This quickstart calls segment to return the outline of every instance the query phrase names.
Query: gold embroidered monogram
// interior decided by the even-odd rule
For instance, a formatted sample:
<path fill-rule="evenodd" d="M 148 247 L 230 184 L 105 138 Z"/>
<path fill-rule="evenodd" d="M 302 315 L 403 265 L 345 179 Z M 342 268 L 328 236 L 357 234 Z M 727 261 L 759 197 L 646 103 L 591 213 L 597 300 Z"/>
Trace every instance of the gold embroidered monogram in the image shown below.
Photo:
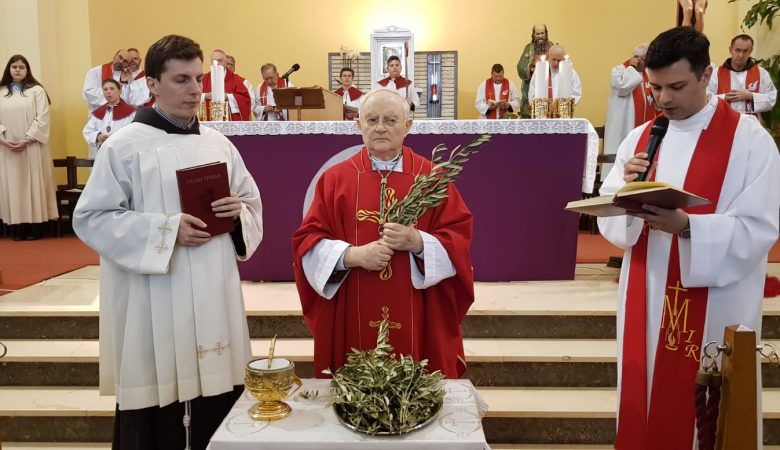
<path fill-rule="evenodd" d="M 684 357 L 692 358 L 698 362 L 700 358 L 699 353 L 699 346 L 693 340 L 697 330 L 688 330 L 688 310 L 690 302 L 689 298 L 681 298 L 680 294 L 689 291 L 681 286 L 680 281 L 676 281 L 676 286 L 666 286 L 669 290 L 674 291 L 674 299 L 671 301 L 669 293 L 665 294 L 661 328 L 664 334 L 664 348 L 670 351 L 678 351 L 683 344 L 686 355 Z"/>
<path fill-rule="evenodd" d="M 160 233 L 160 239 L 159 243 L 154 246 L 155 250 L 159 255 L 170 249 L 167 245 L 166 238 L 168 234 L 173 230 L 169 225 L 170 217 L 167 213 L 164 217 L 165 221 L 161 226 L 157 227 L 157 229 Z"/>
<path fill-rule="evenodd" d="M 382 312 L 382 319 L 388 321 L 388 330 L 397 330 L 401 329 L 401 323 L 389 321 L 389 309 L 386 305 L 381 308 Z M 373 328 L 378 328 L 382 321 L 370 321 L 369 326 Z"/>
<path fill-rule="evenodd" d="M 208 353 L 214 353 L 218 355 L 222 355 L 229 347 L 229 344 L 224 344 L 220 342 L 217 342 L 214 347 L 210 348 L 200 345 L 198 347 L 198 358 L 202 359 L 206 357 Z"/>

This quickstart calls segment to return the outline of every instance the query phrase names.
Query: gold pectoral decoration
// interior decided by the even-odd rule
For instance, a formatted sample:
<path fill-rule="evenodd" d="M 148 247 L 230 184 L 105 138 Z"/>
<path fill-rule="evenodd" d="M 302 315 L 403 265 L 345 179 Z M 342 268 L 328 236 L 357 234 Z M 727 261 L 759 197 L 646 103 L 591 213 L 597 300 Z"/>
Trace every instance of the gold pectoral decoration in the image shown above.
<path fill-rule="evenodd" d="M 376 223 L 380 226 L 380 233 L 381 231 L 381 227 L 387 220 L 389 206 L 395 201 L 395 188 L 387 187 L 383 182 L 383 195 L 380 196 L 380 201 L 384 206 L 380 207 L 380 211 L 376 211 L 361 209 L 358 210 L 356 216 L 358 221 L 362 222 L 366 221 Z M 392 277 L 392 272 L 391 263 L 390 262 L 378 273 L 381 280 L 386 281 Z"/>
<path fill-rule="evenodd" d="M 373 321 L 369 321 L 369 326 L 372 328 L 378 328 L 383 320 L 387 320 L 388 326 L 388 330 L 400 330 L 402 327 L 401 323 L 389 321 L 389 307 L 384 306 L 381 308 L 382 314 L 382 320 Z"/>

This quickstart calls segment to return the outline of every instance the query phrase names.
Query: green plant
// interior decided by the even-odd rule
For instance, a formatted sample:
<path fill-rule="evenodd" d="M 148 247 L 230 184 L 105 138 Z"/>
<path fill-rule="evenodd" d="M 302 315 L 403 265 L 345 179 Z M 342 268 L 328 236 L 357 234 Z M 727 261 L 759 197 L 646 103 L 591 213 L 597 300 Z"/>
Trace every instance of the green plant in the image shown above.
<path fill-rule="evenodd" d="M 780 11 L 780 0 L 760 0 L 750 8 L 743 19 L 743 25 L 748 28 L 751 28 L 757 24 L 761 25 L 765 22 L 771 31 L 773 20 Z M 729 3 L 733 3 L 739 0 L 729 0 Z"/>
<path fill-rule="evenodd" d="M 348 362 L 334 373 L 327 369 L 322 372 L 333 376 L 331 388 L 334 397 L 331 403 L 343 420 L 360 431 L 370 434 L 375 434 L 380 432 L 398 434 L 409 432 L 436 413 L 442 402 L 445 393 L 441 384 L 443 376 L 439 370 L 428 374 L 426 359 L 416 363 L 410 355 L 400 355 L 397 359 L 388 340 L 388 323 L 386 319 L 380 322 L 376 348 L 365 351 L 353 350 L 348 356 Z"/>
<path fill-rule="evenodd" d="M 780 0 L 758 0 L 748 11 L 743 19 L 742 23 L 743 27 L 749 28 L 766 23 L 769 30 L 772 30 L 773 20 L 780 12 Z M 776 103 L 773 109 L 761 114 L 764 125 L 775 138 L 780 138 L 780 103 Z M 764 68 L 770 75 L 775 86 L 780 86 L 780 52 L 765 59 L 756 60 L 757 64 Z M 739 0 L 729 0 L 729 3 L 733 3 Z"/>

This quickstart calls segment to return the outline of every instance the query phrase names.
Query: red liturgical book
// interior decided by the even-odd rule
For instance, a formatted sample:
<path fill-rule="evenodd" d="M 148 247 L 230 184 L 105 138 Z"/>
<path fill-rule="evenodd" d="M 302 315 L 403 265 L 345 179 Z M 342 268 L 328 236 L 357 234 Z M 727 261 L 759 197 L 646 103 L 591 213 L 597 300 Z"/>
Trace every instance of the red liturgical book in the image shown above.
<path fill-rule="evenodd" d="M 204 230 L 213 236 L 234 231 L 235 227 L 232 217 L 220 218 L 212 211 L 211 203 L 216 200 L 230 196 L 230 190 L 226 162 L 215 162 L 213 163 L 177 170 L 176 173 L 182 212 L 195 216 L 205 222 L 208 226 Z"/>

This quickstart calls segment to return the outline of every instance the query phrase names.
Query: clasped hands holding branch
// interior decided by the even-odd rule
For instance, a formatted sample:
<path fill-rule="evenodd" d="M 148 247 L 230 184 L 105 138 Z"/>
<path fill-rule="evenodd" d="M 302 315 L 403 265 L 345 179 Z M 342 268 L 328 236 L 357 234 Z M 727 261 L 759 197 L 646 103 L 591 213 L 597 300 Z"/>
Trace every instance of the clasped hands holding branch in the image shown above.
<path fill-rule="evenodd" d="M 648 213 L 629 213 L 633 216 L 643 219 L 647 222 L 654 228 L 672 234 L 677 234 L 684 230 L 688 222 L 688 214 L 681 209 L 670 209 L 662 208 L 647 204 L 641 206 Z M 645 151 L 634 155 L 624 166 L 624 182 L 629 183 L 635 181 L 640 174 L 649 170 L 650 163 L 647 159 L 648 155 Z M 653 170 L 655 170 L 657 165 L 657 160 L 653 165 Z"/>
<path fill-rule="evenodd" d="M 352 246 L 348 248 L 344 256 L 344 266 L 348 268 L 355 267 L 361 267 L 370 271 L 380 271 L 386 267 L 396 251 L 409 251 L 418 254 L 423 248 L 422 237 L 416 228 L 395 223 L 385 223 L 382 228 L 380 239 L 361 246 Z"/>
<path fill-rule="evenodd" d="M 206 230 L 206 223 L 196 217 L 186 213 L 182 213 L 177 236 L 176 244 L 186 247 L 196 247 L 204 244 L 209 241 L 212 236 Z M 217 200 L 211 203 L 212 209 L 216 214 L 216 216 L 221 218 L 228 217 L 234 219 L 238 218 L 242 209 L 242 203 L 239 197 L 235 193 L 231 193 L 231 197 L 226 197 Z"/>

